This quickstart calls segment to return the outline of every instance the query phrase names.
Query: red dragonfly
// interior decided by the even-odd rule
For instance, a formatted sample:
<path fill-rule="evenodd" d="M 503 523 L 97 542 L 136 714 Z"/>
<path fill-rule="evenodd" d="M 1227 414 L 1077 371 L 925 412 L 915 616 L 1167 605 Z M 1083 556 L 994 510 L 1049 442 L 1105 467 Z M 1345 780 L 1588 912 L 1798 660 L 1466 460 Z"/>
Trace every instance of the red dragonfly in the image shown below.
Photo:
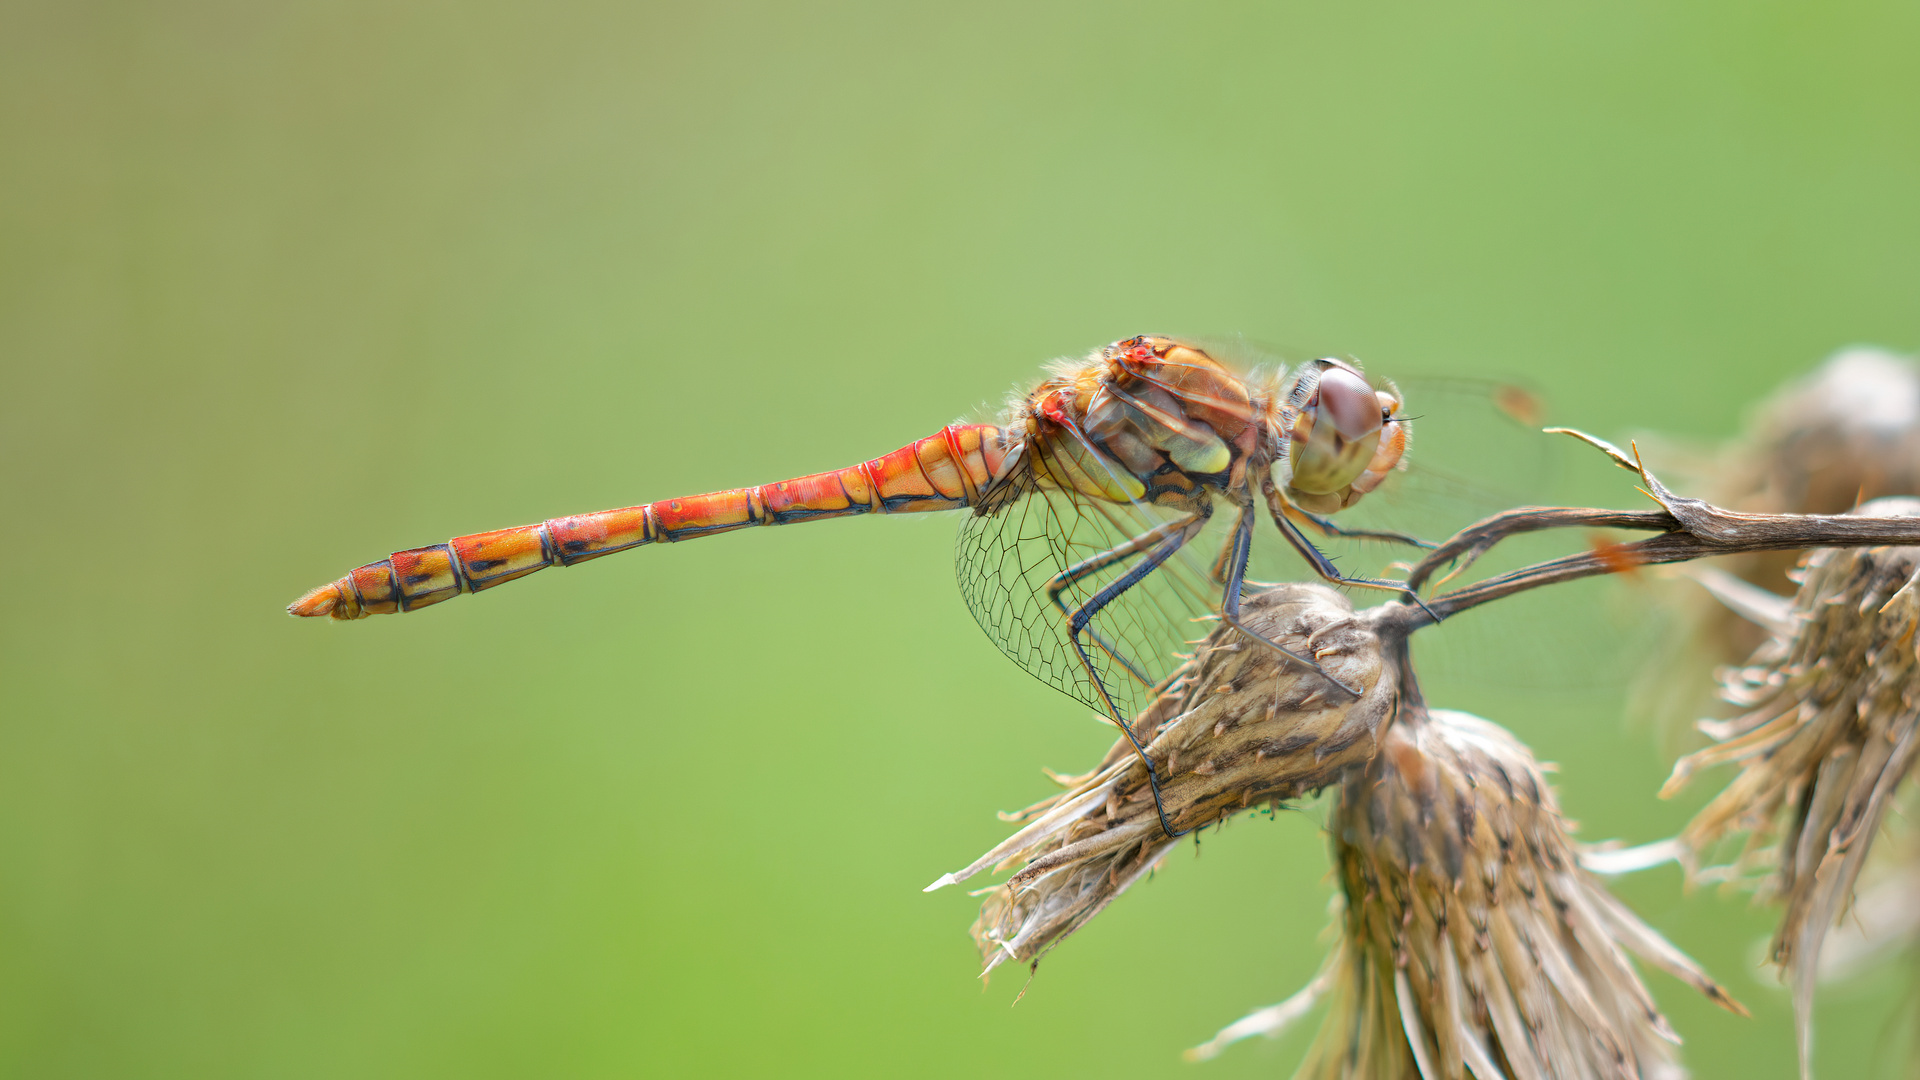
<path fill-rule="evenodd" d="M 1009 407 L 1002 424 L 954 424 L 870 462 L 809 476 L 476 534 L 392 554 L 307 593 L 288 607 L 292 615 L 347 620 L 413 610 L 498 585 L 552 565 L 568 566 L 641 545 L 680 541 L 746 528 L 866 514 L 965 511 L 956 549 L 956 573 L 969 609 L 999 648 L 1039 678 L 1112 718 L 1139 751 L 1157 796 L 1157 775 L 1128 722 L 1178 667 L 1198 619 L 1216 617 L 1341 687 L 1310 657 L 1291 652 L 1240 622 L 1242 598 L 1260 510 L 1319 575 L 1332 582 L 1406 592 L 1402 582 L 1343 574 L 1301 531 L 1419 544 L 1404 534 L 1344 529 L 1326 516 L 1351 506 L 1402 465 L 1411 429 L 1396 387 L 1370 384 L 1357 365 L 1331 358 L 1312 361 L 1283 376 L 1238 375 L 1196 344 L 1142 335 L 1056 365 L 1044 381 Z M 1219 540 L 1210 566 L 1184 555 L 1212 523 Z M 1221 502 L 1231 510 L 1231 523 L 1214 521 Z"/>

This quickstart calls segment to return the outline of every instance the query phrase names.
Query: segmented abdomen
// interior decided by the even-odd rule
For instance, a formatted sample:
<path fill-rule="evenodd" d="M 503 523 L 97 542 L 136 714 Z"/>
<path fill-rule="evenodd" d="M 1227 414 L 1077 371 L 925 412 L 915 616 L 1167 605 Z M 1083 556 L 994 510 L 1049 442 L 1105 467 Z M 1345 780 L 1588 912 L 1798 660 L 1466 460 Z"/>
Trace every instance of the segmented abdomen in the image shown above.
<path fill-rule="evenodd" d="M 703 494 L 454 538 L 446 543 L 397 552 L 304 595 L 288 607 L 291 615 L 345 620 L 414 610 L 464 593 L 484 590 L 553 565 L 570 565 L 650 543 L 681 541 L 757 525 L 773 525 L 870 513 L 905 513 L 955 509 L 977 504 L 981 491 L 1004 476 L 1014 458 L 1008 432 L 994 425 L 953 425 L 879 458 L 855 466 L 754 487 Z"/>

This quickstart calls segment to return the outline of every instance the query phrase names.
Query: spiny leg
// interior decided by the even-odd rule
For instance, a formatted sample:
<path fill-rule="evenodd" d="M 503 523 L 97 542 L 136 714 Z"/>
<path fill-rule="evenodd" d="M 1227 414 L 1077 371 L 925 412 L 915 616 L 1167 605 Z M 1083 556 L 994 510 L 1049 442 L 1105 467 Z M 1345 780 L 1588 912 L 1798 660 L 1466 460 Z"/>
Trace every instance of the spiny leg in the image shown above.
<path fill-rule="evenodd" d="M 1218 584 L 1224 585 L 1228 578 L 1238 542 L 1237 528 L 1235 533 L 1230 535 L 1222 545 L 1211 569 L 1211 580 Z"/>
<path fill-rule="evenodd" d="M 1181 521 L 1163 525 L 1069 568 L 1050 581 L 1047 588 L 1050 598 L 1065 611 L 1057 596 L 1071 582 L 1135 555 L 1152 544 L 1142 560 L 1079 607 L 1067 612 L 1069 621 L 1069 641 L 1111 717 L 1125 735 L 1145 767 L 1160 824 L 1169 839 L 1184 835 L 1184 831 L 1176 831 L 1166 814 L 1155 767 L 1135 733 L 1112 700 L 1098 672 L 1078 638 L 1097 613 L 1172 557 L 1205 523 L 1210 515 L 1210 506 Z M 1138 676 L 1137 668 L 1103 643 L 1101 647 Z M 1088 632 L 1097 643 L 1100 639 Z"/>
<path fill-rule="evenodd" d="M 1061 613 L 1071 619 L 1075 612 L 1061 598 L 1065 589 L 1091 575 L 1135 557 L 1160 542 L 1205 520 L 1205 515 L 1194 514 L 1180 520 L 1164 524 L 1072 565 L 1049 580 L 1045 590 L 1049 599 Z M 1144 686 L 1153 687 L 1157 682 L 1089 626 L 1086 632 L 1092 641 L 1123 667 Z"/>
<path fill-rule="evenodd" d="M 1298 654 L 1278 644 L 1241 621 L 1242 588 L 1250 556 L 1254 525 L 1254 509 L 1250 503 L 1241 507 L 1236 525 L 1223 550 L 1221 560 L 1225 567 L 1221 613 L 1225 623 L 1288 658 L 1306 667 L 1356 698 L 1360 696 L 1360 691 L 1338 680 L 1313 660 Z"/>
<path fill-rule="evenodd" d="M 1350 576 L 1340 573 L 1329 558 L 1317 548 L 1289 518 L 1288 512 L 1299 510 L 1286 500 L 1269 477 L 1262 484 L 1273 519 L 1284 537 L 1322 578 L 1333 583 L 1379 589 L 1397 592 L 1419 607 L 1437 624 L 1441 620 L 1404 581 Z"/>
<path fill-rule="evenodd" d="M 1378 540 L 1430 550 L 1436 548 L 1438 544 L 1411 535 L 1390 531 L 1355 529 L 1349 528 L 1324 515 L 1314 513 L 1289 503 L 1286 511 L 1310 523 L 1324 535 L 1351 539 Z"/>

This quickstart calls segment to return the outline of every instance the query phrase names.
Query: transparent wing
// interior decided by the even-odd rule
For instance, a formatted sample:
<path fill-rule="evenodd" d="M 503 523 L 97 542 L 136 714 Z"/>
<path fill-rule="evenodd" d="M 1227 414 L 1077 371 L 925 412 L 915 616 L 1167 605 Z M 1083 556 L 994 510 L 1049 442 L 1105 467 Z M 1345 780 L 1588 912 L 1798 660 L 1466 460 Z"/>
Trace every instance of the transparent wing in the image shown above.
<path fill-rule="evenodd" d="M 1341 515 L 1358 521 L 1397 522 L 1417 527 L 1435 541 L 1486 515 L 1549 498 L 1564 438 L 1541 433 L 1543 409 L 1535 397 L 1514 384 L 1475 379 L 1415 378 L 1400 381 L 1412 435 L 1405 463 L 1376 490 Z"/>
<path fill-rule="evenodd" d="M 1582 464 L 1577 447 L 1563 436 L 1545 435 L 1539 428 L 1554 421 L 1549 408 L 1515 381 L 1447 376 L 1398 378 L 1413 428 L 1407 467 L 1333 520 L 1346 527 L 1397 530 L 1438 541 L 1484 517 L 1519 506 L 1563 503 L 1573 494 L 1563 489 Z M 1610 579 L 1539 591 L 1417 634 L 1413 652 L 1432 693 L 1506 691 L 1547 692 L 1576 696 L 1615 686 L 1646 652 L 1644 619 L 1631 582 Z M 1582 549 L 1592 537 L 1561 531 L 1513 538 L 1435 592 L 1441 592 L 1527 564 Z M 1420 553 L 1376 542 L 1313 538 L 1345 569 L 1403 577 L 1393 563 L 1417 561 Z M 1375 597 L 1354 594 L 1357 603 L 1378 602 Z"/>
<path fill-rule="evenodd" d="M 1410 446 L 1402 469 L 1395 470 L 1377 489 L 1330 519 L 1348 529 L 1404 533 L 1436 542 L 1485 517 L 1514 507 L 1551 501 L 1565 438 L 1541 434 L 1543 408 L 1535 395 L 1513 381 L 1446 377 L 1396 379 L 1411 421 Z M 1392 564 L 1419 558 L 1413 548 L 1379 541 L 1323 537 L 1310 530 L 1309 537 L 1345 571 L 1373 576 L 1399 577 Z M 1299 579 L 1305 568 L 1298 558 L 1273 540 L 1256 545 L 1254 567 L 1259 576 Z"/>
<path fill-rule="evenodd" d="M 1029 480 L 1004 486 L 961 525 L 956 545 L 955 574 L 970 612 L 999 649 L 1034 676 L 1104 715 L 1107 710 L 1070 641 L 1066 614 L 1048 597 L 1048 585 L 1059 575 L 1157 527 L 1185 517 L 1138 505 L 1111 503 L 1036 484 Z M 1211 581 L 1211 566 L 1228 532 L 1217 518 L 1179 553 L 1099 610 L 1080 639 L 1089 660 L 1122 716 L 1131 717 L 1152 700 L 1152 687 L 1168 678 L 1210 628 L 1205 621 L 1216 614 L 1220 588 Z M 1117 562 L 1066 585 L 1059 598 L 1068 610 L 1078 608 L 1133 569 L 1137 558 Z"/>

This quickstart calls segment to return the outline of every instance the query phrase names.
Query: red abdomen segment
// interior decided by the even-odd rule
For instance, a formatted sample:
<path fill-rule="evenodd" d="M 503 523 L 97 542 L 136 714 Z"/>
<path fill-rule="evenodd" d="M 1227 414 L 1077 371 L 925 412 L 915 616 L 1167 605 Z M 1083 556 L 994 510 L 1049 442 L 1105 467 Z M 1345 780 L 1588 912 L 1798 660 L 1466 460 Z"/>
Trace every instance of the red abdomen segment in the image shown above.
<path fill-rule="evenodd" d="M 760 525 L 774 525 L 871 513 L 906 513 L 967 508 L 1010 467 L 1011 439 L 1005 430 L 993 425 L 952 425 L 882 457 L 851 467 L 744 489 L 735 489 L 550 520 L 542 523 L 459 537 L 442 544 L 397 552 L 308 593 L 289 606 L 290 615 L 351 620 L 371 615 L 405 612 L 514 580 L 550 565 L 570 565 L 650 543 L 685 540 Z"/>

